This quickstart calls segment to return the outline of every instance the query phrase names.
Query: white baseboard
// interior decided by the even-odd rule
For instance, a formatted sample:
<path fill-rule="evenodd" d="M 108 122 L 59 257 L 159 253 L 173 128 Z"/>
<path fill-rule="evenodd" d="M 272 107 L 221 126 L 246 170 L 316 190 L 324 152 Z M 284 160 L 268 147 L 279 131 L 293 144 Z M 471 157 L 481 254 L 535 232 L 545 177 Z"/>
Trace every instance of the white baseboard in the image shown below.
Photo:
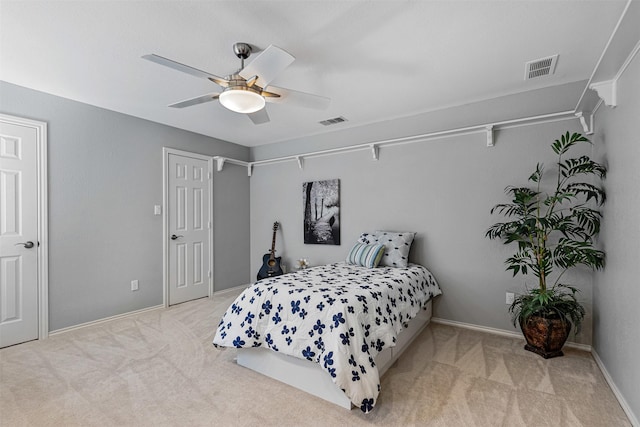
<path fill-rule="evenodd" d="M 150 311 L 166 308 L 163 304 L 146 308 L 104 318 L 64 328 L 49 332 L 49 336 L 60 334 L 86 327 L 96 325 L 114 320 L 133 316 Z M 213 296 L 224 296 L 229 293 L 239 293 L 249 285 L 241 285 L 239 286 L 214 292 Z"/>
<path fill-rule="evenodd" d="M 595 350 L 591 351 L 593 357 L 614 394 L 626 415 L 631 423 L 635 427 L 640 427 L 640 423 L 635 415 L 629 406 L 624 397 L 618 388 L 610 375 L 607 370 L 603 362 Z"/>
<path fill-rule="evenodd" d="M 432 319 L 432 322 L 447 325 L 489 333 L 504 336 L 521 339 L 524 339 L 520 332 L 511 331 L 500 329 L 477 325 L 434 317 Z M 564 346 L 588 352 L 592 352 L 592 346 L 589 345 L 571 342 L 567 342 Z"/>
<path fill-rule="evenodd" d="M 218 291 L 214 291 L 212 297 L 219 296 L 224 296 L 227 294 L 234 293 L 238 293 L 238 294 L 243 290 L 250 286 L 251 285 L 245 284 L 234 287 Z"/>
<path fill-rule="evenodd" d="M 108 317 L 72 326 L 49 332 L 49 336 L 56 335 L 91 326 L 96 325 L 118 319 L 120 319 L 132 316 L 151 311 L 165 308 L 163 304 L 121 314 Z"/>

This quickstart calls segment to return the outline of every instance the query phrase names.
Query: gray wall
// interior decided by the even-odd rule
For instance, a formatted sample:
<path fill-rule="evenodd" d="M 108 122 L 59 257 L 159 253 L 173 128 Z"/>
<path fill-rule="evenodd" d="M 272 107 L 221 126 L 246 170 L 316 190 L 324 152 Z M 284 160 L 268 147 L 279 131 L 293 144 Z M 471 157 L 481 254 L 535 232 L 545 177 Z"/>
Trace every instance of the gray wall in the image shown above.
<path fill-rule="evenodd" d="M 162 146 L 211 155 L 223 155 L 248 160 L 249 150 L 244 147 L 9 84 L 0 81 L 0 112 L 48 122 L 49 176 L 49 297 L 50 329 L 54 330 L 139 309 L 162 304 L 162 216 L 153 216 L 153 205 L 162 204 Z M 249 229 L 249 182 L 244 169 L 228 167 L 224 173 L 215 173 L 213 181 L 214 221 L 214 287 L 219 290 L 248 283 Z M 141 282 L 137 292 L 130 291 L 130 282 L 133 278 Z"/>
<path fill-rule="evenodd" d="M 411 255 L 411 260 L 427 266 L 434 274 L 443 289 L 443 295 L 435 301 L 435 316 L 455 321 L 514 331 L 505 302 L 505 291 L 522 289 L 523 281 L 521 277 L 514 279 L 505 269 L 503 261 L 515 249 L 484 238 L 485 229 L 501 219 L 488 213 L 494 204 L 508 201 L 503 191 L 506 186 L 524 184 L 539 160 L 551 166 L 556 159 L 548 145 L 566 131 L 582 131 L 576 119 L 500 130 L 495 133 L 495 147 L 488 149 L 484 132 L 410 144 L 380 148 L 379 161 L 372 160 L 369 150 L 306 159 L 301 171 L 295 161 L 255 167 L 251 183 L 251 269 L 257 271 L 262 256 L 270 245 L 272 221 L 282 221 L 282 230 L 278 235 L 277 250 L 291 268 L 297 258 L 308 258 L 313 265 L 343 260 L 351 246 L 361 232 L 379 229 L 402 231 L 414 231 L 418 233 Z M 302 182 L 337 178 L 341 180 L 341 246 L 303 245 Z M 582 334 L 573 339 L 577 342 L 591 344 L 590 316 L 592 274 L 588 271 L 580 271 L 568 279 L 583 290 L 581 297 L 589 312 Z M 275 155 L 290 154 L 294 147 L 273 146 Z M 310 147 L 300 140 L 295 148 L 297 152 L 310 151 Z M 340 132 L 325 137 L 332 140 L 346 141 Z M 266 146 L 261 148 L 261 156 L 270 157 Z M 380 137 L 373 132 L 369 137 L 371 142 Z"/>
<path fill-rule="evenodd" d="M 607 253 L 607 266 L 604 271 L 595 275 L 594 290 L 594 330 L 593 346 L 638 421 L 640 414 L 640 335 L 639 331 L 640 319 L 640 285 L 640 138 L 636 128 L 640 115 L 640 55 L 637 55 L 618 82 L 618 105 L 613 109 L 603 106 L 599 109 L 596 118 L 596 136 L 601 155 L 608 164 L 609 170 L 606 186 L 608 200 L 604 211 L 605 215 L 600 239 Z"/>

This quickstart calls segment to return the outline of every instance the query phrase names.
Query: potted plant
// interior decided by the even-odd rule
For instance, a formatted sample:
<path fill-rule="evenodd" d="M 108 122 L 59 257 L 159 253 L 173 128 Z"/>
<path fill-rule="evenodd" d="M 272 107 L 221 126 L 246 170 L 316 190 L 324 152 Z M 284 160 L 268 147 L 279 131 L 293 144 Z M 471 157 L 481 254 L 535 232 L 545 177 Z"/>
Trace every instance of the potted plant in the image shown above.
<path fill-rule="evenodd" d="M 543 180 L 546 176 L 543 165 L 538 163 L 535 170 L 529 177 L 530 187 L 508 187 L 504 190 L 512 199 L 511 203 L 497 204 L 490 212 L 500 214 L 510 220 L 494 224 L 488 230 L 485 237 L 502 240 L 506 244 L 517 244 L 517 251 L 505 261 L 507 271 L 511 270 L 514 276 L 532 274 L 537 280 L 537 285 L 516 297 L 509 308 L 514 325 L 519 324 L 527 343 L 525 349 L 535 352 L 546 358 L 562 356 L 562 348 L 573 325 L 577 335 L 586 311 L 576 297 L 578 289 L 560 281 L 566 271 L 581 264 L 595 270 L 604 268 L 605 254 L 594 246 L 594 238 L 599 233 L 601 214 L 596 208 L 605 202 L 605 191 L 590 181 L 606 178 L 606 168 L 586 155 L 569 158 L 564 157 L 573 146 L 591 142 L 581 134 L 568 132 L 550 144 L 558 159 L 549 191 L 545 191 Z"/>

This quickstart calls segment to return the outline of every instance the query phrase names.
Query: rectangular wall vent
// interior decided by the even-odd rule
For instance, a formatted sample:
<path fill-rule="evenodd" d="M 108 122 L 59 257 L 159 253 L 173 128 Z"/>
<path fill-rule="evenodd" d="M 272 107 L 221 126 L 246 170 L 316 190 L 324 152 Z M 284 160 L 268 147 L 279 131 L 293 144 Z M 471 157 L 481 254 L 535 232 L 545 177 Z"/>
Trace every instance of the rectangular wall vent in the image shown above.
<path fill-rule="evenodd" d="M 525 65 L 525 75 L 524 79 L 527 80 L 539 77 L 551 75 L 555 72 L 558 56 L 556 53 L 556 55 L 527 62 Z"/>
<path fill-rule="evenodd" d="M 347 121 L 347 119 L 341 116 L 339 117 L 337 117 L 321 121 L 319 123 L 325 126 L 333 125 L 341 123 Z"/>

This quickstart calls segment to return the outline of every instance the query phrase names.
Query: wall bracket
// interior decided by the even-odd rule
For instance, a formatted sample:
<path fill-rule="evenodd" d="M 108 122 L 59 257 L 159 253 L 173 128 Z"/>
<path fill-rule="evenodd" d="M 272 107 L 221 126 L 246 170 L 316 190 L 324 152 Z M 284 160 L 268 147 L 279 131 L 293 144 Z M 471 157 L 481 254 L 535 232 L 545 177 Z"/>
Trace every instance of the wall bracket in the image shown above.
<path fill-rule="evenodd" d="M 379 150 L 377 145 L 376 144 L 372 144 L 371 143 L 370 148 L 372 154 L 373 160 L 378 160 L 379 158 Z"/>
<path fill-rule="evenodd" d="M 493 125 L 490 125 L 485 127 L 487 133 L 486 138 L 487 136 L 487 147 L 493 147 L 494 145 Z"/>
<path fill-rule="evenodd" d="M 226 163 L 228 163 L 246 167 L 252 166 L 252 163 L 244 161 L 226 157 L 220 156 L 214 156 L 213 158 L 216 163 L 216 171 L 220 173 L 223 169 Z M 249 170 L 249 176 L 251 176 L 251 172 Z"/>
<path fill-rule="evenodd" d="M 583 114 L 583 112 L 576 112 L 575 115 L 579 120 L 585 134 L 589 135 L 593 134 L 593 114 L 589 114 L 589 123 L 587 123 L 587 121 Z"/>
<path fill-rule="evenodd" d="M 613 79 L 611 80 L 593 83 L 589 84 L 589 88 L 597 92 L 598 96 L 602 99 L 607 106 L 612 107 L 616 107 L 617 103 L 617 79 Z"/>
<path fill-rule="evenodd" d="M 217 172 L 221 172 L 223 169 L 226 158 L 217 156 L 215 159 L 216 161 L 216 168 Z"/>

